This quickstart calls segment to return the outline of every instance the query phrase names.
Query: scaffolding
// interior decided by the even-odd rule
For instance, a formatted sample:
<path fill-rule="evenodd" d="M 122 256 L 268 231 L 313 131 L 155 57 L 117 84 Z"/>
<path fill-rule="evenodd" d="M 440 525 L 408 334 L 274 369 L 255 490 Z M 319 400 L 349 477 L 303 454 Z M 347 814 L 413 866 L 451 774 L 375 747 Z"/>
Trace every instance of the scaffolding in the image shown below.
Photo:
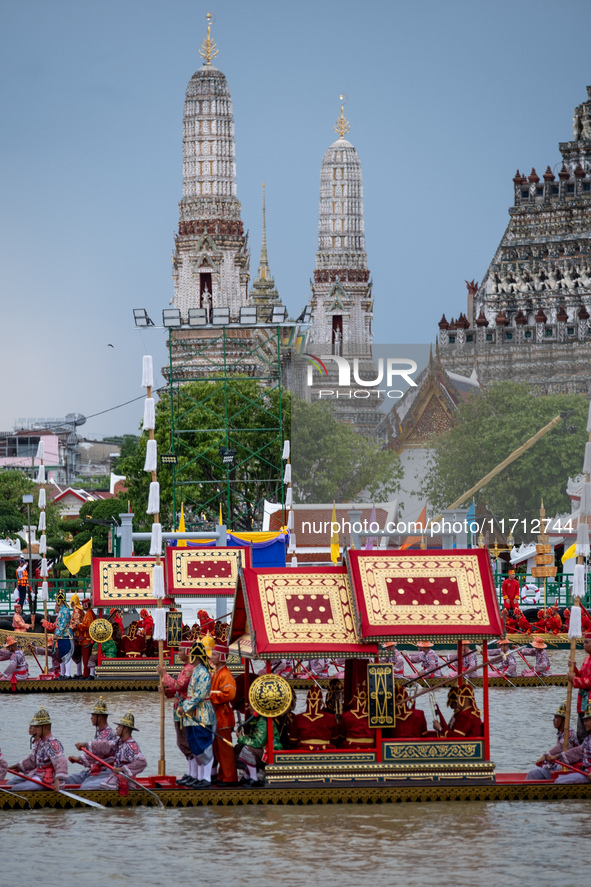
<path fill-rule="evenodd" d="M 189 530 L 206 529 L 218 515 L 231 531 L 249 531 L 261 528 L 266 498 L 284 505 L 283 462 L 285 395 L 282 388 L 289 385 L 291 347 L 296 339 L 297 328 L 292 322 L 280 324 L 227 325 L 217 328 L 171 329 L 168 341 L 169 363 L 162 371 L 169 383 L 170 411 L 170 465 L 172 472 L 172 514 L 177 515 L 182 502 Z"/>

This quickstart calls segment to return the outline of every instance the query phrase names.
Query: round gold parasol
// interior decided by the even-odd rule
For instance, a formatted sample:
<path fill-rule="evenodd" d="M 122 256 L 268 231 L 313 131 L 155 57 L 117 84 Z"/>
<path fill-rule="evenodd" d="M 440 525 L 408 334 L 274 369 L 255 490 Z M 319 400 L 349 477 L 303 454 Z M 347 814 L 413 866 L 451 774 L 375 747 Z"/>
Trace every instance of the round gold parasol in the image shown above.
<path fill-rule="evenodd" d="M 254 712 L 265 717 L 278 717 L 287 712 L 292 704 L 292 691 L 290 685 L 283 677 L 272 674 L 267 674 L 256 678 L 251 685 L 249 691 L 249 703 Z"/>
<path fill-rule="evenodd" d="M 107 619 L 101 618 L 97 618 L 91 623 L 88 630 L 90 636 L 93 641 L 100 643 L 108 641 L 112 637 L 113 631 L 113 626 Z"/>

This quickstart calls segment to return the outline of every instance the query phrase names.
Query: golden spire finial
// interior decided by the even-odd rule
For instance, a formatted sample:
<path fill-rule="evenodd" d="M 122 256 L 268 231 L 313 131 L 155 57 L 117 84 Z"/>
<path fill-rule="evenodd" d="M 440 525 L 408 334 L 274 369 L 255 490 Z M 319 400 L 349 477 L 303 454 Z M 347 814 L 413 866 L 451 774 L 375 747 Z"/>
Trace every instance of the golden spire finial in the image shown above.
<path fill-rule="evenodd" d="M 347 101 L 346 95 L 342 94 L 340 95 L 341 107 L 340 116 L 337 120 L 334 129 L 341 139 L 350 131 L 350 125 L 347 119 L 344 115 L 344 105 Z"/>
<path fill-rule="evenodd" d="M 204 65 L 211 65 L 212 60 L 218 53 L 215 42 L 211 39 L 210 32 L 211 24 L 215 23 L 215 16 L 208 12 L 206 17 L 207 19 L 207 35 L 205 40 L 201 45 L 199 53 L 204 60 Z"/>

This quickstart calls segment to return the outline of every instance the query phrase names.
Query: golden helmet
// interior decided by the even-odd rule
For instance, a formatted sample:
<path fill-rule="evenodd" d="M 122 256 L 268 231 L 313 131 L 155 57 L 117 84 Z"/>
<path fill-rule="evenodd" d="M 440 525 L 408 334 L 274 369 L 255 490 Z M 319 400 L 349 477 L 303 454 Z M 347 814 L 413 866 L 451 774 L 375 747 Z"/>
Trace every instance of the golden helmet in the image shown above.
<path fill-rule="evenodd" d="M 92 715 L 101 715 L 108 716 L 109 714 L 106 703 L 101 696 L 96 703 L 92 711 Z"/>
<path fill-rule="evenodd" d="M 208 656 L 211 656 L 211 652 L 212 652 L 215 645 L 215 639 L 209 632 L 201 638 L 201 642 L 205 648 Z"/>
<path fill-rule="evenodd" d="M 249 687 L 249 700 L 250 706 L 255 713 L 267 717 L 279 717 L 288 711 L 292 703 L 292 692 L 289 683 L 283 677 L 273 674 L 268 674 L 257 677 Z"/>
<path fill-rule="evenodd" d="M 591 719 L 591 704 L 588 704 L 586 708 L 582 714 L 582 716 L 584 720 L 589 719 Z"/>
<path fill-rule="evenodd" d="M 129 712 L 123 716 L 117 724 L 126 727 L 133 731 L 134 730 L 138 731 L 138 728 L 135 728 L 134 723 L 135 723 L 133 714 L 130 709 Z"/>
<path fill-rule="evenodd" d="M 567 707 L 566 703 L 561 703 L 555 713 L 555 716 L 566 718 L 567 711 Z"/>
<path fill-rule="evenodd" d="M 35 714 L 30 723 L 30 726 L 38 726 L 51 725 L 51 719 L 48 711 L 41 707 L 41 709 Z"/>

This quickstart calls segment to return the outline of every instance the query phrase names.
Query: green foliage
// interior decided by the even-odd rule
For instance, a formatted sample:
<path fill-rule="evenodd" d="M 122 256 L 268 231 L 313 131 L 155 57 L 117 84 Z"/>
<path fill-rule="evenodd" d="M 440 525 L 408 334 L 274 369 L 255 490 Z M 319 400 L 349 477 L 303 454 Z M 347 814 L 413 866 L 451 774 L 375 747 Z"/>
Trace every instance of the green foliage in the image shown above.
<path fill-rule="evenodd" d="M 328 404 L 318 401 L 311 404 L 295 398 L 292 404 L 292 462 L 294 494 L 297 502 L 326 503 L 334 500 L 340 502 L 351 501 L 362 489 L 367 489 L 373 497 L 387 497 L 399 491 L 402 472 L 399 457 L 394 451 L 381 449 L 379 444 L 359 433 L 351 426 L 338 420 Z"/>
<path fill-rule="evenodd" d="M 31 526 L 37 526 L 39 518 L 38 497 L 39 485 L 18 470 L 0 471 L 0 502 L 6 507 L 12 509 L 12 513 L 16 522 L 16 514 L 20 515 L 20 527 L 7 535 L 13 535 L 27 524 L 27 506 L 23 504 L 22 499 L 23 495 L 33 494 L 33 502 L 30 507 Z M 61 516 L 57 507 L 50 501 L 48 495 L 46 510 L 47 534 L 60 535 L 61 531 Z M 0 536 L 3 531 L 0 526 Z"/>
<path fill-rule="evenodd" d="M 421 492 L 436 509 L 445 508 L 564 410 L 573 410 L 573 416 L 566 420 L 566 427 L 575 426 L 576 434 L 565 433 L 564 422 L 544 436 L 475 495 L 476 501 L 486 503 L 497 519 L 530 521 L 538 516 L 542 499 L 548 516 L 570 512 L 570 500 L 565 491 L 568 477 L 581 473 L 587 436 L 586 429 L 588 402 L 583 395 L 533 395 L 526 384 L 506 382 L 497 384 L 459 404 L 454 427 L 436 440 L 426 477 Z M 523 526 L 518 524 L 513 532 L 518 540 L 523 539 Z"/>
<path fill-rule="evenodd" d="M 173 393 L 172 405 L 176 433 L 174 447 L 178 460 L 175 470 L 177 492 L 176 511 L 178 516 L 183 502 L 187 530 L 207 528 L 217 524 L 221 504 L 224 521 L 235 530 L 255 530 L 262 520 L 262 506 L 265 498 L 277 500 L 283 467 L 281 462 L 282 446 L 279 424 L 289 429 L 290 415 L 290 397 L 284 390 L 280 393 L 277 387 L 264 391 L 256 380 L 234 377 L 228 383 L 199 381 L 182 384 Z M 143 471 L 148 433 L 143 431 L 134 453 L 121 458 L 118 470 L 127 477 L 128 488 L 124 498 L 130 500 L 136 529 L 149 530 L 153 518 L 146 513 L 151 475 Z M 162 392 L 156 411 L 155 435 L 159 455 L 172 451 L 170 392 Z M 160 520 L 164 527 L 176 527 L 177 518 L 173 516 L 173 470 L 171 466 L 158 464 L 158 479 L 160 486 Z M 220 446 L 236 452 L 234 467 L 228 470 L 222 463 Z"/>
<path fill-rule="evenodd" d="M 4 501 L 0 501 L 0 538 L 9 538 L 14 539 L 21 530 L 23 526 L 23 517 L 10 502 Z"/>
<path fill-rule="evenodd" d="M 120 455 L 113 461 L 112 468 L 114 474 L 121 474 L 125 473 L 121 469 L 122 460 L 134 457 L 137 451 L 140 436 L 131 434 L 126 434 L 119 437 L 114 437 L 108 438 L 108 441 L 118 445 L 120 449 Z"/>

